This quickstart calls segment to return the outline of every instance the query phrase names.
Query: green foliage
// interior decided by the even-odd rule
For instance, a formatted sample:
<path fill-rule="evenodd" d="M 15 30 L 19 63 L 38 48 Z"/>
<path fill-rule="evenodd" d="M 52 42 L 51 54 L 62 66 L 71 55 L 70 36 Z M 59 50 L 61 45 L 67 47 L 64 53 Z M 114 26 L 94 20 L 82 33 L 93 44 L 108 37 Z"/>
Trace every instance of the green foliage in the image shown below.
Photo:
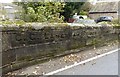
<path fill-rule="evenodd" d="M 113 20 L 112 23 L 115 24 L 120 24 L 119 20 L 117 19 L 115 20 Z"/>
<path fill-rule="evenodd" d="M 89 12 L 93 5 L 89 2 L 85 2 L 81 8 L 81 11 Z"/>
<path fill-rule="evenodd" d="M 120 23 L 118 19 L 114 19 L 114 20 L 111 21 L 113 22 L 105 22 L 107 21 L 100 22 L 97 24 L 104 25 L 110 25 L 114 27 L 119 27 L 120 29 Z"/>
<path fill-rule="evenodd" d="M 21 14 L 21 19 L 27 22 L 63 22 L 64 19 L 67 20 L 76 13 L 80 14 L 81 8 L 84 3 L 85 2 L 16 2 L 14 3 L 20 6 L 22 6 L 23 10 L 23 12 Z"/>
<path fill-rule="evenodd" d="M 66 21 L 76 13 L 84 15 L 86 15 L 89 8 L 87 7 L 89 6 L 87 6 L 84 10 L 82 6 L 86 3 L 84 2 L 13 2 L 16 4 L 20 6 L 22 6 L 23 10 L 21 13 L 21 19 L 27 22 L 63 22 L 64 20 Z M 89 4 L 87 4 L 84 6 L 88 5 Z"/>
<path fill-rule="evenodd" d="M 82 10 L 80 13 L 80 15 L 88 15 L 88 12 Z"/>
<path fill-rule="evenodd" d="M 60 16 L 60 12 L 63 12 L 64 3 L 56 2 L 21 2 L 17 3 L 14 3 L 20 6 L 22 6 L 23 10 L 23 12 L 21 14 L 21 19 L 27 22 L 63 22 L 64 17 L 61 15 Z"/>
<path fill-rule="evenodd" d="M 6 21 L 1 21 L 0 24 L 4 25 L 5 23 L 5 25 L 12 24 L 13 24 L 13 22 L 8 20 L 4 20 Z"/>
<path fill-rule="evenodd" d="M 61 13 L 65 18 L 65 20 L 69 20 L 67 19 L 71 17 L 76 13 L 80 14 L 81 8 L 84 3 L 85 2 L 67 2 L 64 4 L 66 4 L 64 8 L 64 11 L 65 12 Z"/>
<path fill-rule="evenodd" d="M 18 25 L 24 25 L 26 23 L 22 20 L 15 20 L 14 23 Z"/>
<path fill-rule="evenodd" d="M 11 20 L 13 21 L 9 20 L 4 20 L 6 21 L 1 21 L 0 24 L 5 25 L 10 25 L 14 24 L 19 25 L 24 25 L 26 23 L 22 20 Z"/>
<path fill-rule="evenodd" d="M 88 14 L 90 10 L 93 5 L 89 2 L 85 2 L 81 8 L 80 15 L 88 15 Z"/>
<path fill-rule="evenodd" d="M 120 28 L 120 23 L 119 19 L 117 19 L 113 20 L 110 24 L 112 24 L 113 28 L 114 27 Z"/>

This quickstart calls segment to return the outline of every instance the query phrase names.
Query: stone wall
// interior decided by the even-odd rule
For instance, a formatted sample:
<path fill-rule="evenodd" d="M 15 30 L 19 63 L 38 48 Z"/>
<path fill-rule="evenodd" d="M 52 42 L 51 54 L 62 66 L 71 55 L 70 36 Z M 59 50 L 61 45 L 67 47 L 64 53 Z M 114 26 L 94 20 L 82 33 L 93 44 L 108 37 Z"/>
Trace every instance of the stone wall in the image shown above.
<path fill-rule="evenodd" d="M 106 42 L 112 41 L 113 40 L 117 40 L 117 35 L 119 32 L 120 31 L 112 27 L 103 26 L 99 27 L 84 27 L 76 26 L 72 27 L 68 26 L 48 26 L 40 29 L 36 29 L 31 27 L 11 27 L 3 28 L 2 31 L 2 63 L 3 73 L 9 72 L 9 71 L 17 69 L 33 64 L 38 60 L 44 60 L 48 58 L 54 57 L 62 53 L 63 55 L 68 50 L 79 48 L 82 48 L 88 46 L 104 44 Z M 68 53 L 70 53 L 69 51 Z"/>

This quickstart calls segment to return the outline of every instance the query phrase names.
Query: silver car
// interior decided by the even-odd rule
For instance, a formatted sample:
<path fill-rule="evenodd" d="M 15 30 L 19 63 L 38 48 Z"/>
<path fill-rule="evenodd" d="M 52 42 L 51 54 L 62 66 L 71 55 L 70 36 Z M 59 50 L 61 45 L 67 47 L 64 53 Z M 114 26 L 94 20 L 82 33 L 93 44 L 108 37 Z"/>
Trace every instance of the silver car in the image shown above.
<path fill-rule="evenodd" d="M 102 16 L 95 20 L 96 24 L 97 23 L 104 21 L 110 22 L 114 19 L 110 16 Z"/>

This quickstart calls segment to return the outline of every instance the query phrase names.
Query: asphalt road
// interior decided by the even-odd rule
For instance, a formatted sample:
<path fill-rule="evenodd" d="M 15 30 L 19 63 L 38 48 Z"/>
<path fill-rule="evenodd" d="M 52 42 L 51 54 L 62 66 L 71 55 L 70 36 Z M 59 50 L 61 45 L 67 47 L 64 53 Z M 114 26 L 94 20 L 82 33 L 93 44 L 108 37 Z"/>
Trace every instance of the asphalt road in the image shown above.
<path fill-rule="evenodd" d="M 104 56 L 100 58 L 98 58 L 92 61 L 82 64 L 76 66 L 62 71 L 56 73 L 53 75 L 118 75 L 118 52 L 113 52 L 115 53 L 112 53 L 108 55 Z"/>

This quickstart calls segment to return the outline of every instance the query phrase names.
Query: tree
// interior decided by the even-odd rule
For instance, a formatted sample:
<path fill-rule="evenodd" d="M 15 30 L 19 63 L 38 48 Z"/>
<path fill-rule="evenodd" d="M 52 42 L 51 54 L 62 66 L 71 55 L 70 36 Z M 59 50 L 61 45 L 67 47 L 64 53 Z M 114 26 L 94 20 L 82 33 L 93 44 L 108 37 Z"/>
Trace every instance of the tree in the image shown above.
<path fill-rule="evenodd" d="M 20 6 L 22 6 L 23 10 L 21 14 L 21 19 L 22 19 L 27 22 L 63 22 L 64 18 L 60 13 L 61 12 L 65 11 L 63 10 L 65 3 L 57 2 L 16 2 L 14 3 Z"/>
<path fill-rule="evenodd" d="M 63 20 L 67 21 L 68 19 L 76 13 L 80 14 L 81 12 L 81 8 L 85 2 L 26 2 L 22 1 L 24 2 L 19 2 L 19 3 L 17 2 L 16 4 L 23 7 L 24 10 L 21 15 L 22 19 L 29 22 L 63 22 Z"/>
<path fill-rule="evenodd" d="M 89 2 L 85 2 L 83 6 L 81 8 L 80 14 L 83 15 L 88 15 L 88 14 L 90 10 L 93 5 Z"/>
<path fill-rule="evenodd" d="M 64 12 L 60 13 L 65 17 L 65 21 L 69 21 L 67 20 L 76 13 L 80 14 L 81 9 L 82 5 L 86 2 L 68 2 L 64 3 L 66 4 L 64 8 Z"/>

